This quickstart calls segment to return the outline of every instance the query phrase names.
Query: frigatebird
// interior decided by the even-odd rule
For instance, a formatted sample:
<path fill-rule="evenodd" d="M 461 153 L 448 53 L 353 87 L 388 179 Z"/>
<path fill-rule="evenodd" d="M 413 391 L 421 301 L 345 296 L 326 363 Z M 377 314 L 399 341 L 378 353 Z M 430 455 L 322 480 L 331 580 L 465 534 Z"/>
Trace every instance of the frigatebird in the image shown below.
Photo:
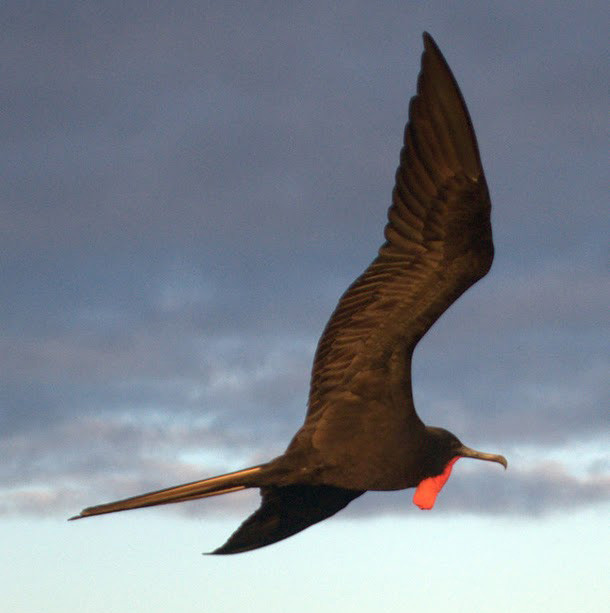
<path fill-rule="evenodd" d="M 373 262 L 342 296 L 320 338 L 313 363 L 306 420 L 281 456 L 251 468 L 85 509 L 73 519 L 136 508 L 186 501 L 260 487 L 261 505 L 214 554 L 228 554 L 248 551 L 278 542 L 334 514 L 368 490 L 396 490 L 415 487 L 414 503 L 425 510 L 433 507 L 436 496 L 449 477 L 454 464 L 461 456 L 507 464 L 504 456 L 472 450 L 446 429 L 426 426 L 415 412 L 411 384 L 411 361 L 417 343 L 438 318 L 464 292 L 490 270 L 494 252 L 490 219 L 491 203 L 472 122 L 455 78 L 432 37 L 426 32 L 416 95 L 410 100 L 408 120 L 385 231 L 385 241 Z"/>

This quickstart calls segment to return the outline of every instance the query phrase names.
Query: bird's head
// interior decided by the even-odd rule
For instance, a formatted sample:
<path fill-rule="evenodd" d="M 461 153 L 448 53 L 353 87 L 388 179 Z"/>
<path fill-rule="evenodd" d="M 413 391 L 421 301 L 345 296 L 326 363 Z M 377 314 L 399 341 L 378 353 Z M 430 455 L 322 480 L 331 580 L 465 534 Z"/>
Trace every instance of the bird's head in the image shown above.
<path fill-rule="evenodd" d="M 435 502 L 436 497 L 449 478 L 454 464 L 460 457 L 465 457 L 500 463 L 507 469 L 507 460 L 501 455 L 478 451 L 463 445 L 459 439 L 450 432 L 441 428 L 427 427 L 427 435 L 426 455 L 424 464 L 426 473 L 418 485 L 413 499 L 414 503 L 422 509 L 431 509 Z"/>

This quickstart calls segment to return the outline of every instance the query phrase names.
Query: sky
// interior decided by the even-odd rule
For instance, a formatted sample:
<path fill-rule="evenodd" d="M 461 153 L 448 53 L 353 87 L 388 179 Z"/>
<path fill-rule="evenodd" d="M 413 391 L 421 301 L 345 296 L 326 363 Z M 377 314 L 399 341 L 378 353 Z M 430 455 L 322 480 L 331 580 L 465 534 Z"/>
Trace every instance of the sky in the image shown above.
<path fill-rule="evenodd" d="M 607 551 L 610 488 L 608 359 L 609 317 L 607 170 L 607 8 L 604 3 L 394 2 L 297 3 L 293 2 L 8 2 L 0 7 L 0 287 L 0 533 L 4 612 L 131 611 L 396 611 L 465 610 L 598 612 L 609 600 Z M 258 503 L 256 491 L 67 523 L 83 507 L 256 464 L 280 454 L 304 418 L 311 363 L 318 337 L 340 295 L 371 261 L 380 245 L 410 97 L 415 93 L 424 29 L 434 36 L 459 82 L 474 123 L 491 196 L 496 255 L 491 272 L 445 313 L 416 348 L 413 375 L 415 403 L 424 422 L 450 429 L 468 446 L 506 455 L 510 468 L 462 460 L 430 513 L 412 506 L 412 492 L 368 493 L 337 516 L 265 550 L 224 558 L 200 556 L 220 545 Z"/>

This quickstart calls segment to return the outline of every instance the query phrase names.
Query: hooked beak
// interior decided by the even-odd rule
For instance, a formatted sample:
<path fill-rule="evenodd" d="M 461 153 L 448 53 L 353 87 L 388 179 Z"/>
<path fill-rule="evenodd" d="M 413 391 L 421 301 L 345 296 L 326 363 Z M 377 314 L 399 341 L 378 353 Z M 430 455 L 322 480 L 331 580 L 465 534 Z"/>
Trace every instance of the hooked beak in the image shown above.
<path fill-rule="evenodd" d="M 463 445 L 458 449 L 458 456 L 463 457 L 467 457 L 481 460 L 490 461 L 496 462 L 502 464 L 505 469 L 507 468 L 507 460 L 501 455 L 477 451 Z"/>

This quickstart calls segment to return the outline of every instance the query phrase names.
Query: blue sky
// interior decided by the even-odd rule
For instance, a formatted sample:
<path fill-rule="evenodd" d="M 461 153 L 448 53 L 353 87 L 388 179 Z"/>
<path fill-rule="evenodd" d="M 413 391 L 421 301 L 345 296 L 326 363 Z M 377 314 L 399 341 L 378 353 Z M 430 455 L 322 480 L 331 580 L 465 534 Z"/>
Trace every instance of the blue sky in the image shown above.
<path fill-rule="evenodd" d="M 0 10 L 2 58 L 0 232 L 2 300 L 0 304 L 0 538 L 9 612 L 85 610 L 182 611 L 270 611 L 349 610 L 441 611 L 445 599 L 455 599 L 453 610 L 536 611 L 599 611 L 606 599 L 609 478 L 608 433 L 608 271 L 606 6 L 601 3 L 542 3 L 525 8 L 502 3 L 352 2 L 331 9 L 326 3 L 40 3 L 6 2 Z M 304 417 L 310 366 L 318 336 L 342 291 L 371 261 L 380 245 L 410 96 L 415 92 L 424 29 L 431 32 L 453 69 L 473 117 L 492 198 L 496 257 L 490 274 L 462 297 L 430 331 L 415 352 L 413 394 L 423 421 L 448 428 L 468 445 L 506 455 L 510 470 L 460 461 L 432 512 L 423 514 L 411 504 L 412 491 L 365 495 L 336 517 L 267 550 L 220 560 L 199 555 L 218 546 L 258 502 L 255 493 L 69 523 L 64 520 L 82 507 L 259 463 L 280 453 Z"/>

